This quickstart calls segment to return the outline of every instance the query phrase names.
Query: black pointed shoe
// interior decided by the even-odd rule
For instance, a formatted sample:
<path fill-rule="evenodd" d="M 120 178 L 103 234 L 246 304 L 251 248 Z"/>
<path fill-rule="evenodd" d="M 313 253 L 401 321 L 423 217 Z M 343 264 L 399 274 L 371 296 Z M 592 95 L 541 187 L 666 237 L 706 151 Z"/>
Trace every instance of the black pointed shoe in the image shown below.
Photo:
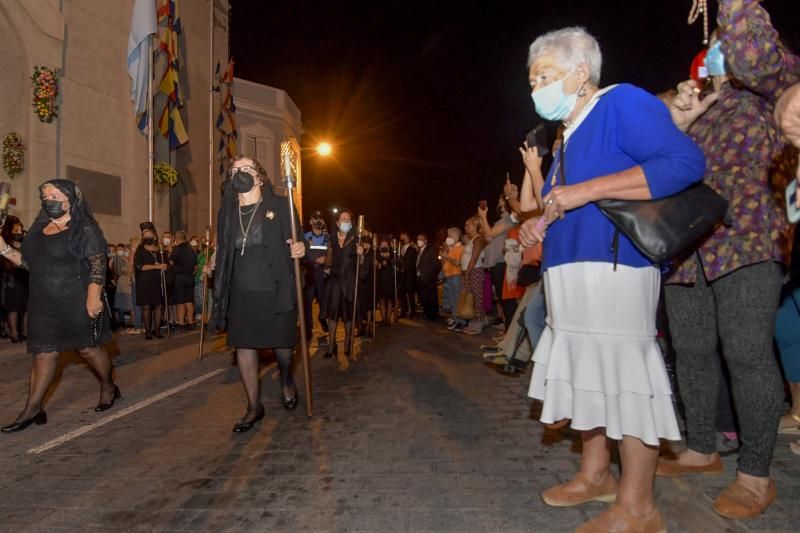
<path fill-rule="evenodd" d="M 110 402 L 106 403 L 100 403 L 94 408 L 95 412 L 100 412 L 105 411 L 113 407 L 116 401 L 117 400 L 121 399 L 121 392 L 117 385 L 114 385 L 114 393 Z"/>
<path fill-rule="evenodd" d="M 259 412 L 257 416 L 251 420 L 245 421 L 241 420 L 234 425 L 232 431 L 237 433 L 241 433 L 249 431 L 255 424 L 264 418 L 265 414 L 265 410 L 262 405 Z"/>
<path fill-rule="evenodd" d="M 3 433 L 11 433 L 21 431 L 33 424 L 39 425 L 43 425 L 47 423 L 47 416 L 45 411 L 41 410 L 34 416 L 25 420 L 19 421 L 7 426 L 0 428 Z"/>

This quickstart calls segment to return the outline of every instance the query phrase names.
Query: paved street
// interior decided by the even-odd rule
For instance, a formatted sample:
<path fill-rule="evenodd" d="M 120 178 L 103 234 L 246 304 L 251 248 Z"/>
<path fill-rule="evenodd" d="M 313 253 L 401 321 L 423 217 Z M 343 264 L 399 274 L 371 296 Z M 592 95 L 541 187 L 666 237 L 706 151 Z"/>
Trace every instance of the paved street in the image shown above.
<path fill-rule="evenodd" d="M 306 419 L 303 402 L 294 413 L 280 407 L 278 379 L 274 363 L 266 367 L 263 385 L 267 417 L 248 434 L 232 434 L 231 427 L 244 411 L 244 397 L 228 352 L 216 338 L 212 354 L 196 362 L 198 333 L 176 335 L 171 341 L 145 342 L 141 335 L 117 335 L 117 380 L 125 397 L 111 412 L 93 413 L 99 389 L 87 368 L 69 358 L 46 407 L 50 422 L 13 435 L 0 435 L 0 531 L 271 531 L 568 531 L 603 509 L 601 504 L 569 509 L 550 509 L 540 500 L 540 491 L 575 474 L 579 458 L 578 439 L 570 431 L 543 431 L 526 396 L 528 377 L 510 379 L 484 367 L 476 349 L 488 339 L 451 334 L 431 323 L 405 321 L 398 327 L 380 329 L 377 342 L 361 344 L 360 360 L 343 373 L 333 361 L 314 356 L 315 417 Z M 800 458 L 789 454 L 786 437 L 780 438 L 773 473 L 779 487 L 779 501 L 763 517 L 743 525 L 717 517 L 710 508 L 714 495 L 733 478 L 735 456 L 725 456 L 726 475 L 657 481 L 658 503 L 669 519 L 669 531 L 796 531 L 800 522 Z M 17 344 L 0 346 L 0 421 L 12 421 L 23 404 L 30 362 Z M 302 372 L 299 364 L 296 374 L 302 392 Z"/>

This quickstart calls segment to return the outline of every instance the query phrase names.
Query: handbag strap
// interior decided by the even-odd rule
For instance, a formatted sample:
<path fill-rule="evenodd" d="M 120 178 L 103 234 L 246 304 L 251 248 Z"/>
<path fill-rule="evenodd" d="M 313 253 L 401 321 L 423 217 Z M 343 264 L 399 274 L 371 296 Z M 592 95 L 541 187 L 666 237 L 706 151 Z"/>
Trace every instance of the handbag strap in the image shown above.
<path fill-rule="evenodd" d="M 563 139 L 559 147 L 559 155 L 558 168 L 560 184 L 566 187 L 565 168 L 565 149 L 564 147 L 565 143 Z M 611 250 L 613 254 L 613 270 L 617 271 L 619 248 L 619 237 L 620 231 L 615 225 L 615 231 L 612 240 L 612 246 Z"/>

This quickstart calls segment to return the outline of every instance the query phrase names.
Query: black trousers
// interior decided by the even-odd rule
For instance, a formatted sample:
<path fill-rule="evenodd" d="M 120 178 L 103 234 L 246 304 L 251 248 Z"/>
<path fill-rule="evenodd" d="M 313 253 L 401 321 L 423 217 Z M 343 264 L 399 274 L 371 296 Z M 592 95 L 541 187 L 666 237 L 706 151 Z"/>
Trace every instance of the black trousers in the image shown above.
<path fill-rule="evenodd" d="M 439 311 L 438 294 L 436 278 L 431 280 L 420 278 L 418 278 L 418 288 L 425 318 L 431 320 L 435 320 L 439 318 Z"/>
<path fill-rule="evenodd" d="M 782 282 L 781 268 L 776 262 L 769 261 L 743 267 L 709 283 L 704 278 L 702 268 L 698 265 L 698 281 L 693 285 L 666 285 L 665 292 L 670 329 L 677 360 L 677 375 L 681 399 L 685 407 L 689 448 L 700 453 L 709 454 L 716 451 L 715 423 L 720 395 L 720 362 L 717 349 L 720 344 L 730 374 L 734 405 L 740 428 L 740 449 L 738 470 L 751 476 L 768 477 L 771 460 L 777 437 L 777 431 L 783 398 L 783 385 L 773 349 L 773 333 Z"/>
<path fill-rule="evenodd" d="M 416 272 L 409 273 L 405 272 L 400 275 L 398 286 L 400 301 L 401 314 L 405 315 L 416 316 Z"/>

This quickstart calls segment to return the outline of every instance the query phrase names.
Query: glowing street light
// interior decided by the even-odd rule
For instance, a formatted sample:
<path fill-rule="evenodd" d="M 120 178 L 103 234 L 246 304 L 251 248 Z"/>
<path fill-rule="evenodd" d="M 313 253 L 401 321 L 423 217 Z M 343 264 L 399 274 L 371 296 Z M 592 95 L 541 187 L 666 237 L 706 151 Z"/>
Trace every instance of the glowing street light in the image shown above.
<path fill-rule="evenodd" d="M 332 146 L 327 142 L 321 142 L 316 148 L 317 151 L 319 155 L 323 156 L 327 156 L 331 154 L 332 152 Z"/>
<path fill-rule="evenodd" d="M 338 214 L 339 211 L 338 208 L 334 207 L 333 209 L 332 207 L 332 211 L 334 215 Z"/>

